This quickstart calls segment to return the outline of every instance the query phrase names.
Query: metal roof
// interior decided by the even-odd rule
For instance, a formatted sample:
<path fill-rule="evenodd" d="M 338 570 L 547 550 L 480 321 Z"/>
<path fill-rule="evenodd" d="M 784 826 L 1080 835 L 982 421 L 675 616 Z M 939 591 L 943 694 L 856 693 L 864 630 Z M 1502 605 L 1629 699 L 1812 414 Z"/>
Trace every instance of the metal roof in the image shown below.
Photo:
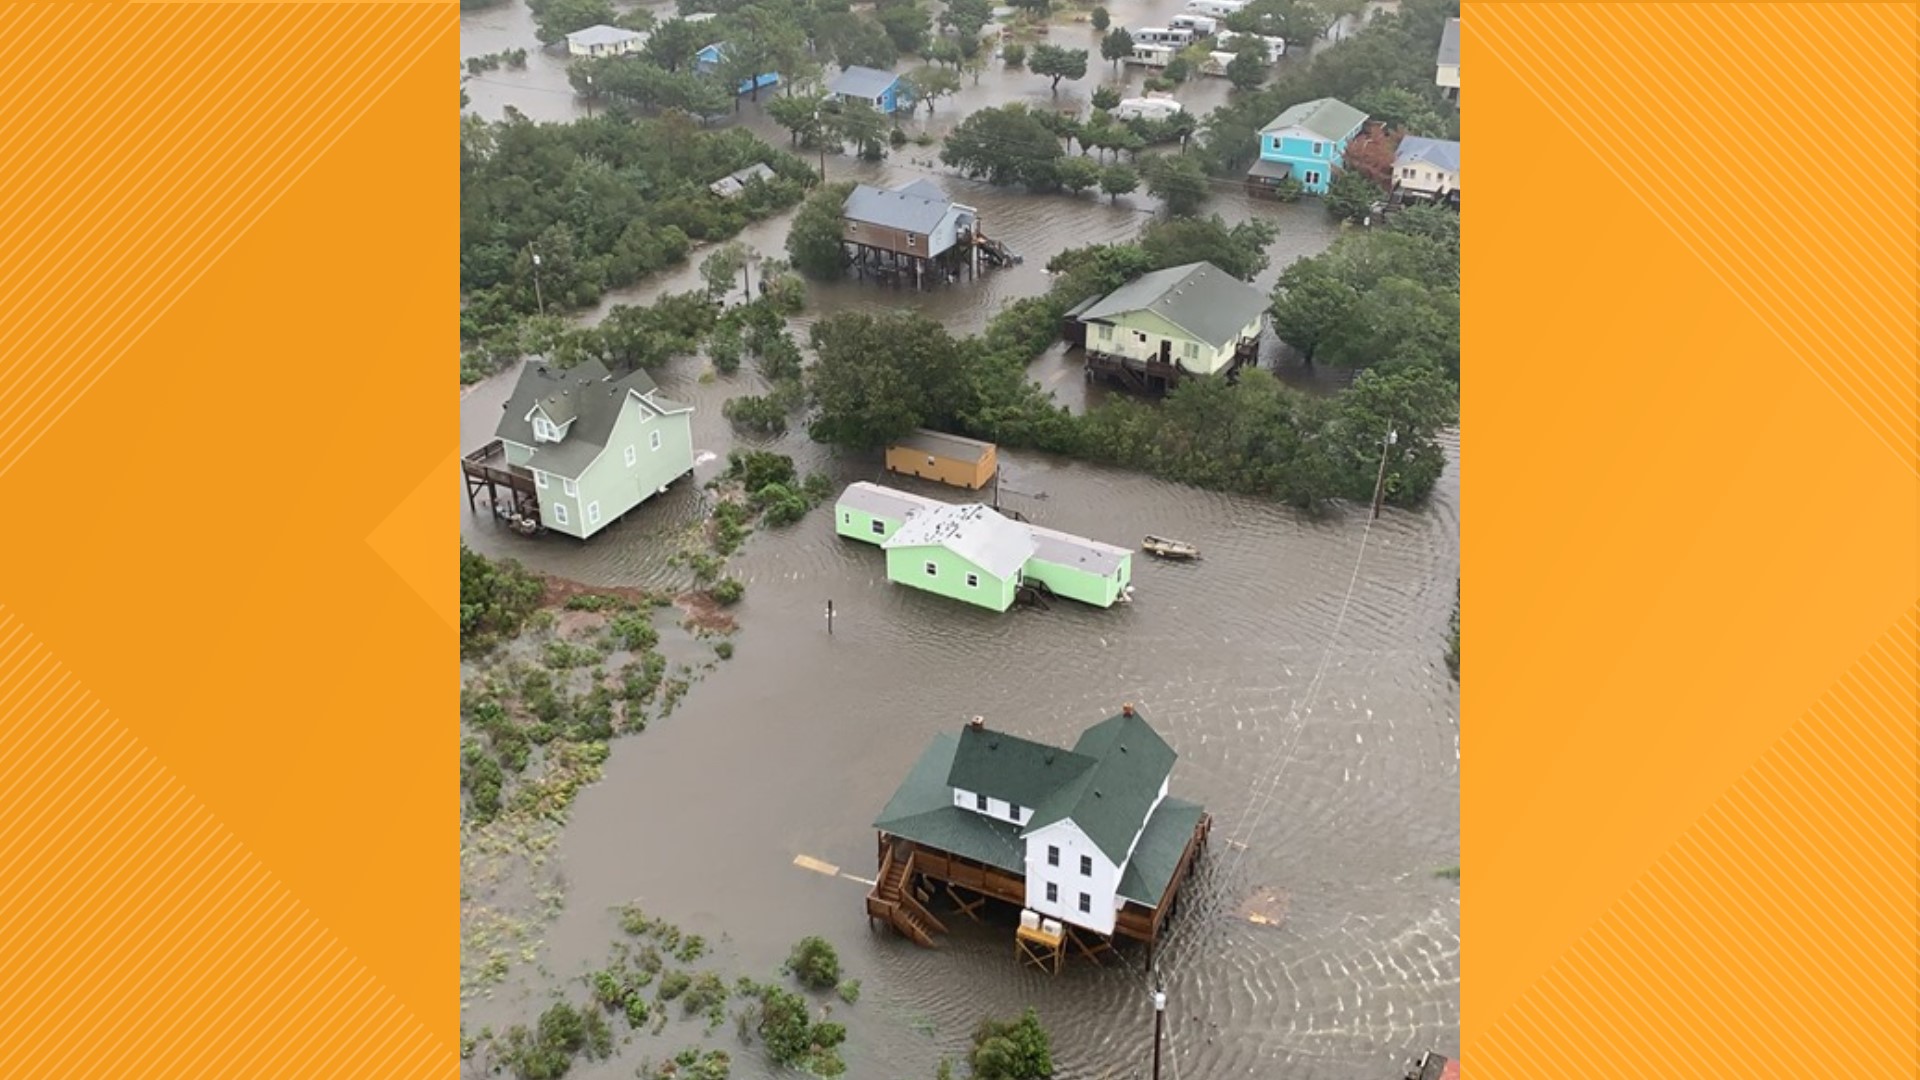
<path fill-rule="evenodd" d="M 977 464 L 995 449 L 992 443 L 925 429 L 916 429 L 913 433 L 896 441 L 893 446 Z"/>
<path fill-rule="evenodd" d="M 870 100 L 881 97 L 900 77 L 897 73 L 858 65 L 844 68 L 828 85 L 830 93 Z"/>
<path fill-rule="evenodd" d="M 868 514 L 902 522 L 917 513 L 949 505 L 932 499 L 865 481 L 860 481 L 849 485 L 837 501 L 837 507 L 856 509 Z"/>
<path fill-rule="evenodd" d="M 1113 574 L 1133 553 L 1128 549 L 1030 524 L 1026 527 L 1035 540 L 1036 550 L 1032 560 L 1083 570 L 1105 576 Z"/>
<path fill-rule="evenodd" d="M 1458 67 L 1460 62 L 1460 19 L 1456 17 L 1447 20 L 1438 49 L 1436 59 L 1436 65 Z"/>
<path fill-rule="evenodd" d="M 1150 311 L 1217 349 L 1228 345 L 1268 307 L 1268 298 L 1253 287 L 1209 263 L 1199 262 L 1150 272 L 1108 294 L 1078 317 L 1083 321 L 1108 321 L 1135 311 Z"/>
<path fill-rule="evenodd" d="M 933 179 L 926 177 L 921 177 L 898 187 L 893 190 L 903 194 L 915 195 L 932 200 L 943 201 L 950 201 L 950 197 Z"/>
<path fill-rule="evenodd" d="M 1022 568 L 1035 551 L 1037 545 L 1027 528 L 980 504 L 948 505 L 913 515 L 881 546 L 886 549 L 940 546 L 997 578 L 1006 579 Z"/>
<path fill-rule="evenodd" d="M 924 235 L 932 232 L 953 204 L 947 199 L 933 199 L 921 194 L 886 190 L 862 184 L 856 187 L 845 203 L 842 216 L 851 220 Z"/>
<path fill-rule="evenodd" d="M 1364 124 L 1368 114 L 1335 98 L 1320 98 L 1297 104 L 1284 111 L 1261 130 L 1262 135 L 1293 128 L 1301 129 L 1329 141 L 1337 141 L 1350 136 Z"/>
<path fill-rule="evenodd" d="M 601 24 L 585 28 L 566 35 L 569 44 L 587 46 L 621 44 L 635 40 L 646 40 L 650 35 L 633 30 Z"/>
<path fill-rule="evenodd" d="M 1460 170 L 1460 143 L 1455 141 L 1413 136 L 1403 138 L 1397 149 L 1395 161 L 1396 166 L 1419 162 L 1430 164 L 1450 173 L 1458 174 Z"/>
<path fill-rule="evenodd" d="M 1286 163 L 1262 158 L 1256 160 L 1246 175 L 1251 178 L 1276 180 L 1284 178 L 1290 174 L 1291 166 Z"/>

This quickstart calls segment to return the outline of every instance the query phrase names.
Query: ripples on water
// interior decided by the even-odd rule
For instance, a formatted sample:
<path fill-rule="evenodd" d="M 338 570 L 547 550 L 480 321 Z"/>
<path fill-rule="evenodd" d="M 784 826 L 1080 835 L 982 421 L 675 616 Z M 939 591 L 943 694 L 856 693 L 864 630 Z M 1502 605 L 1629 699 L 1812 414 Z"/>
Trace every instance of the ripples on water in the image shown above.
<path fill-rule="evenodd" d="M 1428 508 L 1386 512 L 1372 528 L 1356 579 L 1364 510 L 1317 521 L 1263 502 L 1199 491 L 1089 464 L 1005 452 L 1003 501 L 1043 524 L 1131 546 L 1149 532 L 1194 540 L 1206 558 L 1189 566 L 1136 557 L 1136 603 L 1106 612 L 1071 604 L 998 616 L 887 583 L 879 550 L 834 537 L 828 513 L 754 535 L 731 569 L 748 584 L 736 657 L 644 736 L 617 743 L 604 780 L 581 795 L 564 846 L 572 896 L 540 963 L 561 978 L 596 967 L 616 933 L 611 908 L 631 899 L 713 940 L 729 973 L 771 974 L 800 935 L 827 934 L 866 993 L 835 1016 L 851 1025 L 851 1077 L 927 1077 L 941 1053 L 960 1059 L 975 1021 L 1035 1004 L 1054 1035 L 1062 1080 L 1146 1076 L 1152 1018 L 1137 947 L 1119 964 L 1046 976 L 1014 962 L 1010 925 L 975 926 L 958 917 L 943 949 L 922 950 L 864 923 L 861 884 L 795 869 L 797 853 L 870 877 L 875 857 L 871 820 L 932 735 L 977 714 L 1014 733 L 1066 743 L 1125 701 L 1135 701 L 1180 753 L 1173 792 L 1205 803 L 1216 818 L 1213 839 L 1160 956 L 1170 992 L 1167 1076 L 1381 1080 L 1422 1049 L 1458 1050 L 1458 887 L 1433 873 L 1458 861 L 1458 693 L 1440 662 L 1458 567 L 1458 466 L 1451 467 Z M 1011 300 L 1046 288 L 1045 261 L 1061 248 L 1131 236 L 1148 201 L 1024 196 L 942 176 L 1027 261 L 1021 266 L 922 294 L 855 282 L 815 288 L 797 335 L 821 312 L 912 307 L 966 334 Z M 593 584 L 681 585 L 667 561 L 704 510 L 698 485 L 682 485 L 588 541 L 520 538 L 459 503 L 464 537 L 478 549 Z M 665 394 L 694 405 L 698 484 L 720 473 L 731 446 L 763 445 L 836 480 L 885 479 L 875 458 L 837 455 L 795 432 L 773 439 L 736 439 L 719 410 L 728 396 L 764 391 L 752 372 L 702 383 L 703 360 L 684 359 L 658 375 Z M 540 120 L 576 116 L 560 58 L 536 53 L 527 73 L 495 72 L 468 86 L 478 112 L 496 116 L 507 101 Z M 1290 260 L 1322 250 L 1336 232 L 1318 207 L 1258 205 L 1226 191 L 1212 205 L 1232 222 L 1260 214 L 1283 228 L 1263 289 Z M 969 109 L 1017 98 L 1050 105 L 1044 79 L 996 71 L 909 126 L 953 124 Z M 531 21 L 520 3 L 463 18 L 463 56 L 532 45 Z M 589 1080 L 629 1076 L 640 1057 L 659 1058 L 695 1040 L 694 1024 L 677 1020 L 615 1061 L 577 1070 Z M 461 398 L 463 450 L 489 439 L 512 374 L 476 386 Z M 889 185 L 926 172 L 932 150 L 911 146 L 879 166 L 830 157 L 830 173 Z M 469 1011 L 468 1028 L 520 1019 L 546 999 L 546 988 L 520 985 Z M 1033 375 L 1075 408 L 1096 396 L 1061 349 L 1034 363 Z M 693 265 L 607 299 L 634 304 L 700 285 Z M 1233 912 L 1257 888 L 1285 896 L 1283 924 L 1256 927 Z M 1162 21 L 1179 3 L 1110 3 L 1118 24 Z M 783 249 L 787 217 L 754 225 L 743 238 L 764 253 Z M 768 1075 L 758 1051 L 736 1052 L 735 1076 Z M 783 146 L 786 138 L 749 104 L 742 120 Z M 1221 88 L 1207 79 L 1180 92 L 1191 109 Z M 1062 86 L 1065 103 L 1106 74 L 1096 62 L 1085 87 Z M 823 613 L 829 598 L 839 615 L 828 637 Z"/>

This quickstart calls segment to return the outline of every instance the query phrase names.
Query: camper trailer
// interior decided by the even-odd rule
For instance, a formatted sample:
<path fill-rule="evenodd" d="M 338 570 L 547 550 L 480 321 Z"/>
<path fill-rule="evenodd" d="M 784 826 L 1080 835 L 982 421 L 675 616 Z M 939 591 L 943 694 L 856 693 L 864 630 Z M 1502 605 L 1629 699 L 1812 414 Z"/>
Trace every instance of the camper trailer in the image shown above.
<path fill-rule="evenodd" d="M 1231 52 L 1211 51 L 1199 65 L 1198 70 L 1202 75 L 1220 77 L 1225 77 L 1227 73 L 1227 68 L 1238 55 Z"/>
<path fill-rule="evenodd" d="M 1193 31 L 1168 27 L 1149 27 L 1131 31 L 1131 37 L 1135 44 L 1163 45 L 1177 48 L 1192 44 L 1194 36 Z"/>
<path fill-rule="evenodd" d="M 1168 96 L 1149 95 L 1145 97 L 1122 99 L 1109 114 L 1114 118 L 1123 121 L 1137 118 L 1155 121 L 1160 121 L 1168 119 L 1184 110 L 1182 104 Z"/>
<path fill-rule="evenodd" d="M 1131 54 L 1125 59 L 1126 63 L 1152 68 L 1165 68 L 1170 64 L 1175 54 L 1175 48 L 1163 45 L 1136 45 Z"/>
<path fill-rule="evenodd" d="M 1246 7 L 1250 0 L 1189 0 L 1184 9 L 1188 13 L 1218 18 L 1223 18 L 1238 13 Z"/>
<path fill-rule="evenodd" d="M 1208 37 L 1213 35 L 1220 29 L 1218 20 L 1207 16 L 1192 14 L 1180 14 L 1170 19 L 1168 25 L 1170 29 L 1186 30 L 1196 37 Z"/>
<path fill-rule="evenodd" d="M 1235 42 L 1250 36 L 1262 42 L 1266 45 L 1269 62 L 1278 62 L 1285 54 L 1285 42 L 1283 38 L 1274 36 L 1248 35 L 1222 30 L 1215 36 L 1215 42 L 1225 51 L 1238 51 L 1233 48 Z"/>

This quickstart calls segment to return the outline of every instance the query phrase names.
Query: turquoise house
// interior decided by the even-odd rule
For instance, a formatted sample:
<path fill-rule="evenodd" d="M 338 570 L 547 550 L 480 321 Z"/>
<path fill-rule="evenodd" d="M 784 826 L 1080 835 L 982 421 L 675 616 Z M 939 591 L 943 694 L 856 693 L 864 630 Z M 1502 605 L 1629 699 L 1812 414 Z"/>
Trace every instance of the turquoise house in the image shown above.
<path fill-rule="evenodd" d="M 844 68 L 828 85 L 827 91 L 841 102 L 864 104 L 883 114 L 892 114 L 901 109 L 911 110 L 913 102 L 911 89 L 897 73 L 857 65 Z"/>
<path fill-rule="evenodd" d="M 1368 118 L 1365 113 L 1334 98 L 1322 98 L 1293 105 L 1260 130 L 1260 158 L 1248 175 L 1248 183 L 1276 184 L 1284 176 L 1296 180 L 1310 193 L 1325 194 L 1352 138 L 1360 132 Z"/>
<path fill-rule="evenodd" d="M 1131 592 L 1131 550 L 1016 521 L 980 504 L 950 504 L 864 481 L 849 485 L 835 506 L 836 534 L 882 547 L 889 580 L 996 611 L 1008 611 L 1022 587 L 1041 587 L 1054 595 L 1102 607 L 1129 600 Z"/>
<path fill-rule="evenodd" d="M 717 73 L 725 57 L 725 43 L 714 43 L 704 47 L 696 54 L 694 67 L 697 72 L 710 75 Z M 770 72 L 742 80 L 736 89 L 736 95 L 743 95 L 752 93 L 762 88 L 778 85 L 779 77 L 777 73 Z"/>

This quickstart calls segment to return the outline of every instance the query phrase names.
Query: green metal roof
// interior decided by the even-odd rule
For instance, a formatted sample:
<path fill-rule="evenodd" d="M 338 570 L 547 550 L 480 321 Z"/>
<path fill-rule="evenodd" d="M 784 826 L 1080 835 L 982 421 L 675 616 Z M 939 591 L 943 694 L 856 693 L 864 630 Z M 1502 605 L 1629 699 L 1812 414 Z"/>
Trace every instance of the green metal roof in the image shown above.
<path fill-rule="evenodd" d="M 984 794 L 1026 808 L 1036 810 L 1071 781 L 1089 771 L 1096 763 L 1090 758 L 1041 743 L 989 729 L 969 726 L 960 732 L 951 770 L 946 779 L 948 786 Z"/>
<path fill-rule="evenodd" d="M 1331 142 L 1336 142 L 1355 133 L 1366 122 L 1367 114 L 1337 99 L 1328 97 L 1299 103 L 1285 110 L 1261 130 L 1261 135 L 1298 127 Z"/>
<path fill-rule="evenodd" d="M 1123 712 L 1087 729 L 1074 747 L 1074 755 L 1095 763 L 1037 807 L 1027 826 L 1028 833 L 1068 818 L 1117 865 L 1124 862 L 1178 756 L 1137 712 Z"/>
<path fill-rule="evenodd" d="M 1024 845 L 1016 825 L 955 806 L 950 776 L 961 740 L 958 733 L 944 732 L 935 737 L 874 824 L 878 830 L 1024 876 Z"/>
<path fill-rule="evenodd" d="M 1150 272 L 1106 295 L 1077 316 L 1084 322 L 1108 322 L 1136 311 L 1149 311 L 1215 348 L 1227 346 L 1267 308 L 1269 298 L 1243 281 L 1204 261 Z"/>
<path fill-rule="evenodd" d="M 1158 907 L 1203 812 L 1200 805 L 1168 796 L 1155 810 L 1135 849 L 1117 890 L 1123 898 L 1148 907 Z"/>

